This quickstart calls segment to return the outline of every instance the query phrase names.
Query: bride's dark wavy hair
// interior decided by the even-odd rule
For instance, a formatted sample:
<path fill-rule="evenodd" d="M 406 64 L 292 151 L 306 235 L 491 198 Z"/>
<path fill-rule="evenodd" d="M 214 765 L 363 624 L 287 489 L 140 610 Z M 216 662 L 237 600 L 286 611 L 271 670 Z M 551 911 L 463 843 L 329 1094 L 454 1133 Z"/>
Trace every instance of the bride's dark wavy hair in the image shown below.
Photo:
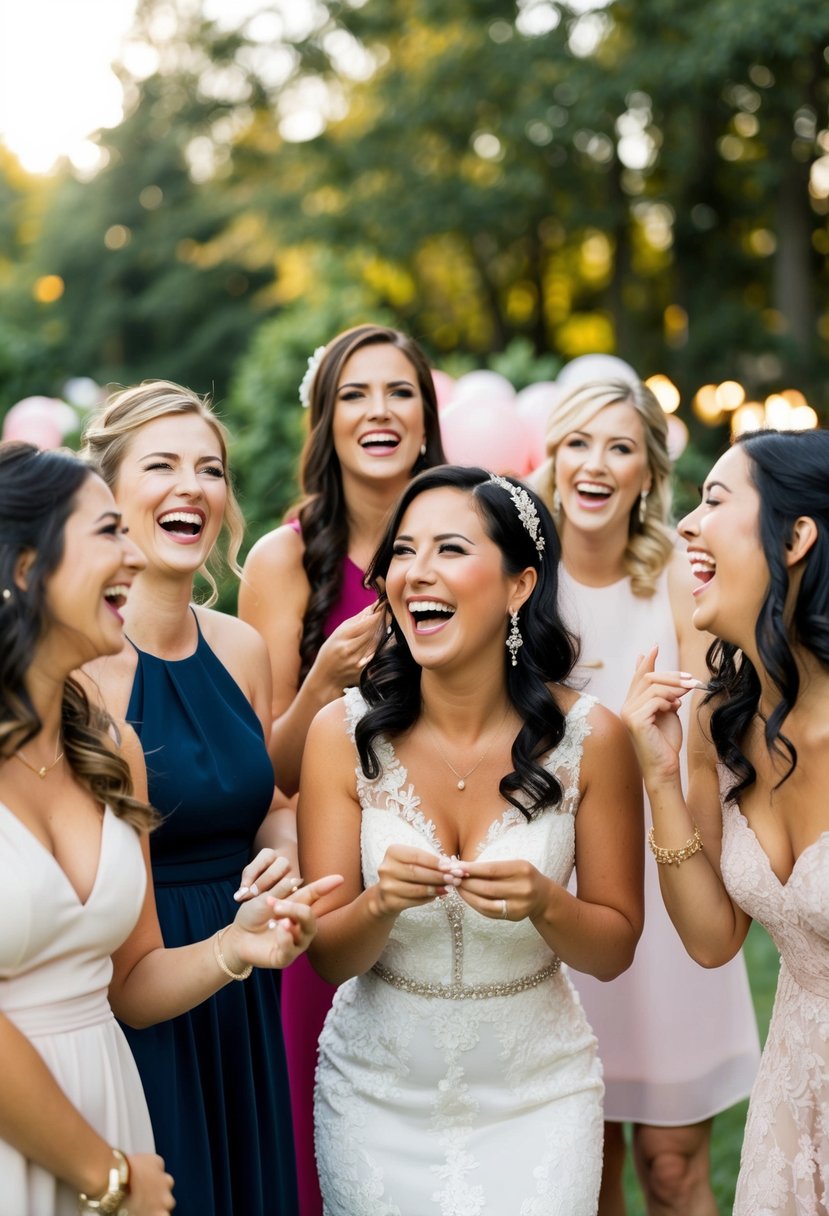
<path fill-rule="evenodd" d="M 558 804 L 563 794 L 558 780 L 538 762 L 563 739 L 566 719 L 547 684 L 567 679 L 575 663 L 579 647 L 565 627 L 558 610 L 558 573 L 560 546 L 552 518 L 540 498 L 522 483 L 510 478 L 505 479 L 527 493 L 537 511 L 545 547 L 540 556 L 508 490 L 492 481 L 491 473 L 481 468 L 446 465 L 419 473 L 406 488 L 395 509 L 367 573 L 367 583 L 376 591 L 391 627 L 362 673 L 359 687 L 369 708 L 357 725 L 355 737 L 362 770 L 369 780 L 378 777 L 380 768 L 374 745 L 379 736 L 394 737 L 409 729 L 421 714 L 421 669 L 414 660 L 402 632 L 389 607 L 385 591 L 385 580 L 404 513 L 417 497 L 430 491 L 449 488 L 469 494 L 488 535 L 501 551 L 504 572 L 514 576 L 530 566 L 537 570 L 537 584 L 519 612 L 523 642 L 515 668 L 504 645 L 505 676 L 509 700 L 524 722 L 510 751 L 514 769 L 500 781 L 499 793 L 529 819 L 546 806 Z"/>
<path fill-rule="evenodd" d="M 47 584 L 63 558 L 65 527 L 82 486 L 94 470 L 67 452 L 41 451 L 27 443 L 7 442 L 0 444 L 0 674 L 0 759 L 5 760 L 39 733 L 42 725 L 25 683 L 37 647 L 54 622 L 48 607 Z M 90 703 L 81 685 L 70 677 L 64 683 L 61 716 L 61 729 L 65 756 L 79 784 L 97 801 L 109 805 L 116 814 L 142 830 L 155 825 L 156 815 L 146 804 L 134 798 L 131 774 L 127 763 L 115 748 L 110 732 L 115 730 L 110 716 Z M 27 571 L 25 588 L 17 580 L 19 559 L 30 552 L 35 556 Z"/>
<path fill-rule="evenodd" d="M 780 695 L 763 728 L 768 749 L 788 756 L 789 768 L 779 784 L 790 778 L 797 765 L 797 751 L 781 727 L 796 703 L 801 686 L 793 645 L 808 651 L 829 668 L 829 431 L 764 431 L 740 436 L 738 440 L 748 458 L 750 477 L 759 495 L 759 539 L 769 571 L 769 586 L 756 623 L 755 640 L 764 671 Z M 732 800 L 756 781 L 756 771 L 739 746 L 754 716 L 759 712 L 761 686 L 758 671 L 740 648 L 720 639 L 711 645 L 707 657 L 712 679 L 706 700 L 717 699 L 711 718 L 711 733 L 719 758 L 738 779 L 727 795 Z M 791 580 L 785 556 L 797 518 L 811 517 L 817 529 L 817 538 L 803 559 L 803 572 L 797 597 L 789 615 L 785 606 Z"/>

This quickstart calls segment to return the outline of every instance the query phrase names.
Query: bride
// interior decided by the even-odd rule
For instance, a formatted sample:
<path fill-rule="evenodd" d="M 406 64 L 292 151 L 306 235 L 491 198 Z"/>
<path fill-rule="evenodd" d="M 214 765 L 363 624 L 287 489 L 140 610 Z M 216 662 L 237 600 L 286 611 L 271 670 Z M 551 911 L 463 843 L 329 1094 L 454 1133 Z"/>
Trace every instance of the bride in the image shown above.
<path fill-rule="evenodd" d="M 311 879 L 335 866 L 346 876 L 344 886 L 317 904 L 320 920 L 312 961 L 325 978 L 340 985 L 321 1040 L 316 1097 L 317 1150 L 326 1216 L 480 1216 L 593 1216 L 601 1175 L 603 1087 L 594 1038 L 561 963 L 609 980 L 629 966 L 642 925 L 642 785 L 631 747 L 619 720 L 593 700 L 564 687 L 576 654 L 556 609 L 558 546 L 552 521 L 540 500 L 517 482 L 478 469 L 443 466 L 417 476 L 403 494 L 372 563 L 368 579 L 380 595 L 388 630 L 360 685 L 318 713 L 308 737 L 300 785 L 299 836 L 302 872 Z M 575 897 L 566 888 L 574 864 L 579 884 Z"/>

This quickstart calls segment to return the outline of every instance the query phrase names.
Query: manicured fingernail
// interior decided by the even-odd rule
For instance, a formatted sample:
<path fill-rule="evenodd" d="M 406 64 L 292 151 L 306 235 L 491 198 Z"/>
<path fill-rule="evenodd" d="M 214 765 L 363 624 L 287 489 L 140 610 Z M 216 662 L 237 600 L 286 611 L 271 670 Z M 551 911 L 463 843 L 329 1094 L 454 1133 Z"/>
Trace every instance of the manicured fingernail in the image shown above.
<path fill-rule="evenodd" d="M 254 895 L 258 895 L 259 891 L 258 887 L 255 883 L 250 885 L 250 893 Z"/>
<path fill-rule="evenodd" d="M 245 886 L 241 886 L 234 894 L 233 899 L 239 901 L 246 894 L 248 893 L 249 888 Z"/>

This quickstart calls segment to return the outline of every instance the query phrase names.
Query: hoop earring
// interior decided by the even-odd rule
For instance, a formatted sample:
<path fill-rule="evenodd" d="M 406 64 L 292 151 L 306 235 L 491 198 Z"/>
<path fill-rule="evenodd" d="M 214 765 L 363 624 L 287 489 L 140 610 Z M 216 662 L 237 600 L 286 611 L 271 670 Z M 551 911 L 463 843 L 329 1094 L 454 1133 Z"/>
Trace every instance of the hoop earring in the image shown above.
<path fill-rule="evenodd" d="M 557 524 L 560 523 L 561 511 L 561 498 L 557 487 L 553 490 L 552 501 L 552 512 L 554 519 Z"/>
<path fill-rule="evenodd" d="M 648 491 L 643 491 L 639 499 L 638 512 L 639 525 L 644 524 L 646 518 L 647 510 Z"/>
<path fill-rule="evenodd" d="M 506 641 L 506 647 L 510 653 L 511 657 L 511 664 L 514 668 L 518 664 L 517 655 L 518 651 L 523 644 L 523 639 L 518 626 L 519 616 L 517 611 L 510 614 L 511 620 L 511 629 Z"/>

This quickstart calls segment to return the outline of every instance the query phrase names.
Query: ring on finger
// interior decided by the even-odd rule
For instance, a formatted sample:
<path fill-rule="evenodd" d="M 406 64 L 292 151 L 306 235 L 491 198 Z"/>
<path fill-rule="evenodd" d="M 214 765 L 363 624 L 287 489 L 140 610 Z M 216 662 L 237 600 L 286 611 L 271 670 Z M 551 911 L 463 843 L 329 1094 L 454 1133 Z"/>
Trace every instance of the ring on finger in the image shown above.
<path fill-rule="evenodd" d="M 506 920 L 508 916 L 508 903 L 506 899 L 500 899 L 501 910 L 500 919 Z"/>

